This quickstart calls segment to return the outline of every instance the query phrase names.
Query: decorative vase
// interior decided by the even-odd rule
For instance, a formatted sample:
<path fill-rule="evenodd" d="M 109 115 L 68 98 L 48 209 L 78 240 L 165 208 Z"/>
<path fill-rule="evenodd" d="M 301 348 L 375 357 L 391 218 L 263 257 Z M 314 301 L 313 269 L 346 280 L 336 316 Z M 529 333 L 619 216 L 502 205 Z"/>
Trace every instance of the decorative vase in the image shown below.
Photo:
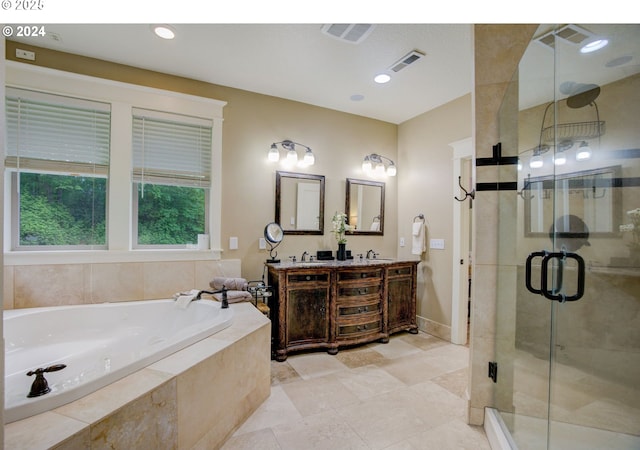
<path fill-rule="evenodd" d="M 337 256 L 337 260 L 343 261 L 346 260 L 346 243 L 338 243 L 338 248 L 336 258 Z"/>

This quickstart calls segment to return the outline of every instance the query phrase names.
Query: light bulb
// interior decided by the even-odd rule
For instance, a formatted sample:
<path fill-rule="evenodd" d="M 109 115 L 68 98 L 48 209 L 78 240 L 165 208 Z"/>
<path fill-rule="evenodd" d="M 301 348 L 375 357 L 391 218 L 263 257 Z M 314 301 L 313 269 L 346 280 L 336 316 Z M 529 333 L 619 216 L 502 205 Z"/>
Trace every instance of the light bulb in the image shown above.
<path fill-rule="evenodd" d="M 542 156 L 539 154 L 535 154 L 531 159 L 529 163 L 530 168 L 541 168 L 544 164 Z"/>
<path fill-rule="evenodd" d="M 375 169 L 375 175 L 378 176 L 383 176 L 385 173 L 385 169 L 384 165 L 380 162 L 381 163 L 377 163 Z"/>
<path fill-rule="evenodd" d="M 296 163 L 298 159 L 297 153 L 294 149 L 290 149 L 287 153 L 286 159 L 288 163 Z"/>
<path fill-rule="evenodd" d="M 397 170 L 395 165 L 393 164 L 388 167 L 386 172 L 388 176 L 396 176 Z"/>
<path fill-rule="evenodd" d="M 559 152 L 555 155 L 554 160 L 554 164 L 557 166 L 563 165 L 567 162 L 566 157 L 564 154 L 564 152 Z"/>
<path fill-rule="evenodd" d="M 369 156 L 366 156 L 362 164 L 362 169 L 363 171 L 368 173 L 369 172 L 372 170 L 372 165 Z"/>
<path fill-rule="evenodd" d="M 576 160 L 578 161 L 582 161 L 587 160 L 591 158 L 591 153 L 592 153 L 590 148 L 586 141 L 583 141 L 580 145 L 576 153 Z"/>
<path fill-rule="evenodd" d="M 315 162 L 315 157 L 311 150 L 312 149 L 307 149 L 307 151 L 306 151 L 303 159 L 303 163 L 306 165 L 313 165 Z"/>
<path fill-rule="evenodd" d="M 280 159 L 280 154 L 277 148 L 276 144 L 272 144 L 270 149 L 268 153 L 268 160 L 272 162 L 276 162 Z"/>

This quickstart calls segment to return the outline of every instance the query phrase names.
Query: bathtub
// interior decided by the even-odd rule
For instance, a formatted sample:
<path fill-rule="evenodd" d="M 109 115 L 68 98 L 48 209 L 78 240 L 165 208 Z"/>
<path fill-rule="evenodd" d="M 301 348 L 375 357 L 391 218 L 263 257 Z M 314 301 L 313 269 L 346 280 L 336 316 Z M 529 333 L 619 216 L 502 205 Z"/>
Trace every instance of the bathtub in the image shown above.
<path fill-rule="evenodd" d="M 56 408 L 86 395 L 213 334 L 231 325 L 233 318 L 232 309 L 220 309 L 220 303 L 208 300 L 195 301 L 183 309 L 174 300 L 151 300 L 146 301 L 20 309 L 4 311 L 5 367 L 5 424 Z M 67 366 L 62 370 L 44 374 L 52 391 L 42 396 L 27 398 L 34 376 L 25 376 L 28 371 L 60 364 Z"/>

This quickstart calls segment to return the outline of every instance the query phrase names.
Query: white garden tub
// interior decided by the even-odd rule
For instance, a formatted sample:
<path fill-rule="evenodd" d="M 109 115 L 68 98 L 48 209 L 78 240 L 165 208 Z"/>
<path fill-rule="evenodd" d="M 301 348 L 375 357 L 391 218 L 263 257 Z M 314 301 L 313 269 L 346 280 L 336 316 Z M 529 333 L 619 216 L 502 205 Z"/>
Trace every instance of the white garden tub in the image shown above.
<path fill-rule="evenodd" d="M 147 301 L 4 310 L 5 365 L 5 423 L 16 421 L 60 406 L 80 398 L 223 329 L 232 324 L 233 314 L 231 309 L 221 309 L 218 302 L 203 300 L 191 302 L 187 308 L 182 308 L 173 300 L 151 300 Z M 60 364 L 67 365 L 64 369 L 44 374 L 51 391 L 47 394 L 32 398 L 26 397 L 36 376 L 26 376 L 27 372 Z"/>

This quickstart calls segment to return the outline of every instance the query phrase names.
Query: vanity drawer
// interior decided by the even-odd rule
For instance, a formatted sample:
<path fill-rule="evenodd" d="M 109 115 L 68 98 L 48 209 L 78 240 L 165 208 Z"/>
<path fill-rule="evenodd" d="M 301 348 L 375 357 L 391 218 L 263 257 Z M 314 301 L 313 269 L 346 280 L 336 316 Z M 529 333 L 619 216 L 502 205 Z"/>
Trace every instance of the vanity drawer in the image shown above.
<path fill-rule="evenodd" d="M 337 335 L 338 338 L 352 338 L 361 335 L 376 333 L 380 332 L 382 329 L 382 323 L 381 318 L 378 314 L 375 318 L 371 318 L 370 320 L 359 323 L 350 323 L 338 324 Z"/>
<path fill-rule="evenodd" d="M 399 266 L 401 267 L 396 267 L 388 268 L 387 271 L 387 275 L 390 276 L 402 276 L 411 275 L 412 273 L 412 266 Z"/>
<path fill-rule="evenodd" d="M 373 314 L 371 313 L 379 314 L 381 311 L 381 305 L 379 300 L 373 300 L 368 302 L 361 302 L 357 304 L 348 304 L 339 303 L 337 309 L 338 307 L 338 317 L 346 317 L 355 316 L 361 314 Z"/>
<path fill-rule="evenodd" d="M 354 271 L 346 271 L 338 273 L 338 281 L 345 281 L 367 279 L 380 279 L 382 276 L 382 269 L 375 269 L 366 269 Z"/>
<path fill-rule="evenodd" d="M 343 299 L 347 299 L 355 297 L 368 296 L 379 296 L 381 291 L 381 287 L 380 283 L 370 284 L 355 286 L 338 286 L 338 293 L 339 301 Z"/>
<path fill-rule="evenodd" d="M 325 283 L 329 282 L 329 273 L 292 273 L 288 274 L 287 281 L 290 283 L 308 282 Z"/>

